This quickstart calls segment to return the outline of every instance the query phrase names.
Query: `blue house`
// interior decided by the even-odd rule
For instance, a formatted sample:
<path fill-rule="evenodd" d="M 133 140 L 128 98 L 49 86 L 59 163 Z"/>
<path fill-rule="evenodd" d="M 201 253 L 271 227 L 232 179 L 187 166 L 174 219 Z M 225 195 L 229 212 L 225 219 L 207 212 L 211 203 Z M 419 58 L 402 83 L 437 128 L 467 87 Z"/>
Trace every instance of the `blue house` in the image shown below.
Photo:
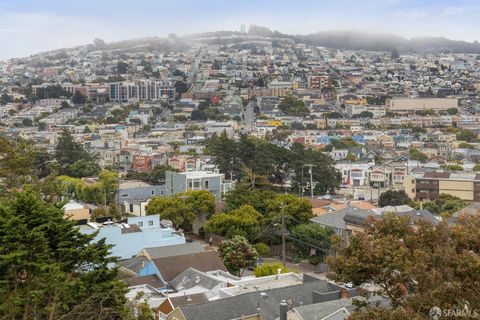
<path fill-rule="evenodd" d="M 107 244 L 112 244 L 111 255 L 124 259 L 130 258 L 138 254 L 142 249 L 147 248 L 182 244 L 186 242 L 184 237 L 176 234 L 172 228 L 162 228 L 160 225 L 160 215 L 148 215 L 150 216 L 134 217 L 128 218 L 127 223 L 109 223 L 101 224 L 93 222 L 80 226 L 80 231 L 85 234 L 91 234 L 98 231 L 98 233 L 94 239 L 98 241 L 104 237 Z"/>

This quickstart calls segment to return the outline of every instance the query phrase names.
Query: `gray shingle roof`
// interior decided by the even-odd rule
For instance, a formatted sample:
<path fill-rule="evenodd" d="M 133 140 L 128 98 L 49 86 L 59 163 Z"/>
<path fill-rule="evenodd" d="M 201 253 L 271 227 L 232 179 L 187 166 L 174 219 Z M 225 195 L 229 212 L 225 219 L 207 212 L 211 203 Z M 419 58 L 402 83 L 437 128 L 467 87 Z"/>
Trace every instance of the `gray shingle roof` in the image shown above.
<path fill-rule="evenodd" d="M 191 254 L 201 252 L 205 252 L 204 247 L 201 243 L 195 242 L 190 243 L 180 244 L 175 245 L 147 248 L 143 249 L 147 252 L 151 259 L 155 259 L 160 258 L 176 256 L 180 255 Z"/>
<path fill-rule="evenodd" d="M 171 286 L 177 290 L 185 290 L 193 287 L 198 286 L 209 289 L 213 288 L 222 282 L 206 275 L 206 274 L 197 270 L 193 268 L 188 268 L 183 272 L 173 279 L 170 283 Z"/>
<path fill-rule="evenodd" d="M 213 319 L 218 320 L 228 320 L 259 313 L 263 320 L 273 320 L 279 317 L 279 305 L 282 300 L 287 300 L 292 301 L 294 306 L 299 306 L 300 302 L 306 305 L 314 303 L 314 292 L 324 293 L 338 291 L 340 288 L 325 281 L 315 281 L 297 285 L 267 290 L 263 291 L 246 293 L 231 297 L 200 304 L 184 306 L 180 308 L 187 320 Z"/>

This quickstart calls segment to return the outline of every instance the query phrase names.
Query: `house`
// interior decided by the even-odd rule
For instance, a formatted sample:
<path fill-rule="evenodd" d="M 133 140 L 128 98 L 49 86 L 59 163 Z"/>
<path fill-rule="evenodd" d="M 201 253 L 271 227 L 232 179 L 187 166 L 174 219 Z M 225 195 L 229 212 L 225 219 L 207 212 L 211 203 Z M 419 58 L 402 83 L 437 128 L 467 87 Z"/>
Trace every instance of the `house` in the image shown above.
<path fill-rule="evenodd" d="M 145 201 L 149 199 L 154 196 L 161 196 L 165 195 L 165 185 L 154 185 L 138 180 L 129 180 L 127 181 L 120 181 L 117 193 L 117 199 L 119 199 L 119 202 L 132 201 Z"/>
<path fill-rule="evenodd" d="M 306 275 L 304 275 L 303 283 L 277 288 L 273 286 L 269 289 L 261 290 L 250 290 L 246 293 L 211 301 L 204 303 L 185 305 L 178 308 L 175 317 L 180 320 L 203 319 L 228 320 L 240 319 L 259 320 L 274 320 L 278 318 L 285 319 L 288 309 L 295 307 L 328 301 L 341 299 L 342 297 L 357 296 L 356 289 L 349 290 L 331 283 Z"/>
<path fill-rule="evenodd" d="M 204 247 L 205 246 L 198 242 L 192 242 L 190 243 L 186 243 L 169 246 L 151 247 L 142 249 L 138 254 L 137 257 L 142 257 L 140 256 L 146 257 L 148 261 L 155 259 L 175 256 L 182 255 L 198 253 L 205 251 Z"/>
<path fill-rule="evenodd" d="M 160 225 L 160 215 L 150 215 L 143 217 L 132 217 L 128 218 L 126 223 L 113 223 L 108 221 L 103 224 L 93 222 L 80 226 L 80 232 L 84 234 L 92 234 L 96 232 L 95 241 L 105 238 L 106 244 L 114 245 L 111 250 L 111 255 L 124 259 L 130 258 L 136 255 L 144 248 L 181 244 L 185 243 L 185 237 L 175 234 L 173 229 L 169 228 L 162 228 Z"/>
<path fill-rule="evenodd" d="M 205 252 L 201 252 L 189 254 L 173 256 L 169 257 L 157 258 L 150 261 L 147 264 L 139 273 L 139 275 L 150 275 L 155 274 L 159 276 L 162 281 L 168 283 L 174 279 L 177 276 L 190 267 L 203 272 L 216 270 L 227 271 L 227 270 L 215 251 L 207 251 Z"/>
<path fill-rule="evenodd" d="M 79 220 L 88 221 L 90 218 L 90 210 L 85 206 L 73 200 L 71 200 L 65 204 L 63 208 L 64 212 L 64 218 L 72 220 L 81 221 Z"/>
<path fill-rule="evenodd" d="M 217 199 L 221 198 L 224 193 L 230 191 L 233 187 L 233 182 L 225 180 L 225 176 L 226 175 L 211 171 L 199 171 L 181 172 L 179 173 L 170 171 L 166 171 L 165 176 L 165 195 L 169 196 L 175 194 L 192 190 L 205 190 L 210 192 L 215 195 Z"/>

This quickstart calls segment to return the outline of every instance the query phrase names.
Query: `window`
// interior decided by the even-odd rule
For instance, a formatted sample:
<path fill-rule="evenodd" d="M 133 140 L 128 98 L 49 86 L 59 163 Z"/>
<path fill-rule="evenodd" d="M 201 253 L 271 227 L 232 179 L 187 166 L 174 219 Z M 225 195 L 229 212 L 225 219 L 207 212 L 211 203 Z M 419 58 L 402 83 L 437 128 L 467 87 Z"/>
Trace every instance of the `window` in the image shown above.
<path fill-rule="evenodd" d="M 134 208 L 133 204 L 129 204 L 129 211 L 132 212 L 134 211 Z"/>
<path fill-rule="evenodd" d="M 209 185 L 209 181 L 208 180 L 204 182 L 205 186 L 205 189 L 208 189 Z"/>
<path fill-rule="evenodd" d="M 149 226 L 153 226 L 154 222 L 153 224 L 153 220 L 149 220 L 148 223 Z"/>
<path fill-rule="evenodd" d="M 138 225 L 138 227 L 143 227 L 143 221 L 142 223 L 141 221 L 137 223 Z"/>
<path fill-rule="evenodd" d="M 154 189 L 152 189 L 151 192 L 152 195 L 156 194 L 155 193 Z"/>
<path fill-rule="evenodd" d="M 200 182 L 199 181 L 195 181 L 194 184 L 194 188 L 199 188 L 200 186 Z"/>
<path fill-rule="evenodd" d="M 128 197 L 128 194 L 122 194 L 121 197 L 124 197 L 122 198 L 127 197 Z"/>

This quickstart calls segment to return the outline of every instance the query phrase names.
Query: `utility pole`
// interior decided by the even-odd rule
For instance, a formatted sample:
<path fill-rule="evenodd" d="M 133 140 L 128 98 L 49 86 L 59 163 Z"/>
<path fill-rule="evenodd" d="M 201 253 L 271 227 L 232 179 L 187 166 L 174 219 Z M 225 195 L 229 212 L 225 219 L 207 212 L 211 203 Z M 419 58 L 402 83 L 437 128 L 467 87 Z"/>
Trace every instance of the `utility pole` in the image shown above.
<path fill-rule="evenodd" d="M 312 199 L 313 197 L 313 167 L 315 167 L 315 165 L 311 164 L 305 164 L 304 167 L 309 167 L 310 181 L 310 195 Z M 303 167 L 302 169 L 302 177 L 303 175 Z M 302 195 L 303 197 L 303 194 Z"/>
<path fill-rule="evenodd" d="M 285 239 L 286 235 L 285 228 L 284 209 L 284 205 L 282 204 L 281 216 L 282 230 L 282 262 L 285 267 L 286 265 L 286 250 Z"/>

